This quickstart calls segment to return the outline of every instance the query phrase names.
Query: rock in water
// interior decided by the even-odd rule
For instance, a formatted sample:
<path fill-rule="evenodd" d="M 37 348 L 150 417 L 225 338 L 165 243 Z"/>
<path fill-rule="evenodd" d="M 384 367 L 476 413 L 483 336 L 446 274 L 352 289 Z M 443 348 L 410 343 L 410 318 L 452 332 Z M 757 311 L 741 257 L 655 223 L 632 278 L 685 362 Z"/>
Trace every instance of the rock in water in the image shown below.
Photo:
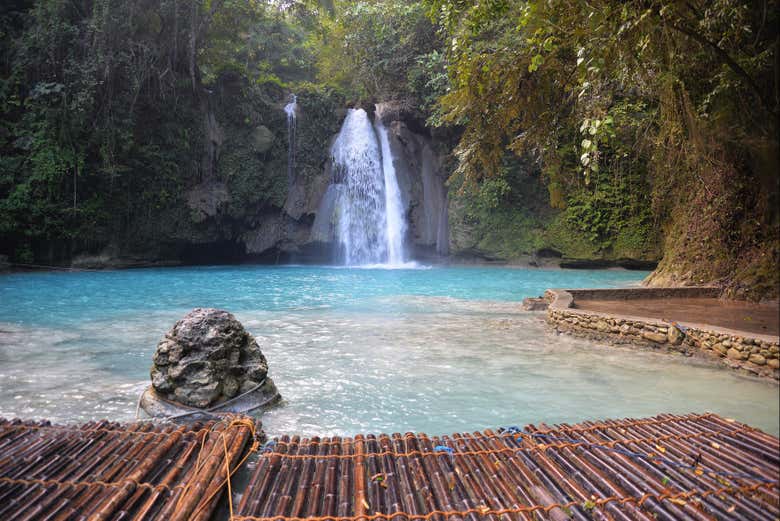
<path fill-rule="evenodd" d="M 263 392 L 252 393 L 264 401 L 257 406 L 280 399 L 272 380 L 267 377 L 268 368 L 267 362 L 256 341 L 233 315 L 226 311 L 207 308 L 196 308 L 176 323 L 159 343 L 153 357 L 151 373 L 153 395 L 187 407 L 218 409 L 220 404 L 249 391 L 258 390 Z M 160 415 L 160 408 L 153 405 L 154 400 L 147 391 L 141 403 L 142 407 L 153 416 Z M 248 411 L 257 407 L 247 407 Z"/>

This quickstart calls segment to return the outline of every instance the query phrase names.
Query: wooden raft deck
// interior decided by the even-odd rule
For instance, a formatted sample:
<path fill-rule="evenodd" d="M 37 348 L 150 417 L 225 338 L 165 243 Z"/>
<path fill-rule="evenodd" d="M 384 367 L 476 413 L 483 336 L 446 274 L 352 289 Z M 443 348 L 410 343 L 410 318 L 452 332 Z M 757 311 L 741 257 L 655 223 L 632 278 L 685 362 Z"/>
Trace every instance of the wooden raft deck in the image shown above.
<path fill-rule="evenodd" d="M 595 422 L 549 427 L 543 425 L 438 437 L 417 434 L 298 439 L 284 436 L 266 445 L 232 521 L 374 521 L 436 520 L 441 521 L 511 521 L 542 519 L 654 520 L 659 519 L 778 519 L 780 440 L 749 426 L 711 414 L 679 416 L 663 415 L 648 419 Z"/>
<path fill-rule="evenodd" d="M 194 423 L 187 426 L 155 426 L 150 423 L 121 424 L 105 422 L 91 423 L 76 427 L 57 426 L 44 422 L 34 423 L 0 419 L 0 520 L 85 520 L 102 521 L 126 519 L 204 520 L 209 518 L 224 489 L 227 459 L 231 470 L 237 466 L 254 431 L 254 424 L 248 419 L 231 418 L 220 422 Z"/>

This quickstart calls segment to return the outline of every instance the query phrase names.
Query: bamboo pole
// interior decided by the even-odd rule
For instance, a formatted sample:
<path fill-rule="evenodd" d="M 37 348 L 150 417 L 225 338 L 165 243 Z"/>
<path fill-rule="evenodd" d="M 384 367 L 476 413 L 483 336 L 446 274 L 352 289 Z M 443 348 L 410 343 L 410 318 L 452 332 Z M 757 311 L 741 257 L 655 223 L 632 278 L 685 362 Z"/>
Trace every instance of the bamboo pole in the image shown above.
<path fill-rule="evenodd" d="M 223 454 L 222 465 L 217 466 L 217 473 L 212 479 L 203 497 L 195 509 L 195 513 L 189 517 L 187 521 L 206 521 L 211 515 L 219 499 L 219 490 L 227 491 L 227 484 L 230 479 L 228 468 L 232 471 L 236 468 L 245 451 L 246 446 L 250 439 L 251 431 L 244 425 L 236 424 L 231 427 L 227 428 L 224 435 L 225 439 L 222 445 Z M 215 450 L 219 451 L 219 442 Z M 227 455 L 223 452 L 227 446 Z M 232 497 L 227 499 L 232 502 Z"/>
<path fill-rule="evenodd" d="M 325 485 L 325 478 L 329 461 L 321 457 L 315 460 L 314 466 L 315 470 L 312 479 L 312 484 L 305 502 L 305 515 L 308 517 L 316 515 L 321 512 L 320 505 L 324 495 Z M 324 438 L 317 452 L 318 456 L 325 456 L 329 454 L 332 446 L 330 438 Z"/>
<path fill-rule="evenodd" d="M 415 454 L 414 458 L 419 460 L 430 482 L 434 500 L 438 510 L 449 511 L 456 511 L 453 503 L 453 499 L 449 492 L 449 486 L 442 470 L 442 468 L 429 457 L 421 457 Z M 418 447 L 426 452 L 433 453 L 433 445 L 430 439 L 428 439 L 423 433 L 416 441 Z M 454 521 L 462 521 L 462 516 L 454 515 L 449 518 Z M 442 453 L 437 459 L 442 457 L 449 458 L 448 453 Z M 437 518 L 442 518 L 442 516 L 437 516 Z"/>
<path fill-rule="evenodd" d="M 366 468 L 369 478 L 367 492 L 367 500 L 371 508 L 369 512 L 374 513 L 387 513 L 385 498 L 385 490 L 388 485 L 388 478 L 386 474 L 382 472 L 382 468 L 381 457 L 376 454 L 382 450 L 375 435 L 369 433 L 366 437 L 365 449 L 370 455 L 366 457 Z"/>
<path fill-rule="evenodd" d="M 227 427 L 223 422 L 215 427 L 209 434 L 200 456 L 200 467 L 193 470 L 187 484 L 186 494 L 183 490 L 170 516 L 170 521 L 182 521 L 187 520 L 197 507 L 206 492 L 211 481 L 218 471 L 220 466 L 224 464 L 224 454 L 221 436 L 225 436 L 228 441 L 232 441 L 232 433 L 227 431 Z"/>
<path fill-rule="evenodd" d="M 457 458 L 470 462 L 476 476 L 483 491 L 483 497 L 491 509 L 498 510 L 505 508 L 518 508 L 522 502 L 510 489 L 504 481 L 504 477 L 497 472 L 501 467 L 500 454 L 476 454 L 472 456 L 464 456 Z M 480 436 L 464 434 L 460 440 L 468 450 L 476 452 L 485 451 L 487 447 L 480 444 Z M 504 521 L 513 521 L 509 514 L 503 514 L 499 517 Z"/>
<path fill-rule="evenodd" d="M 280 480 L 280 485 L 279 497 L 276 505 L 273 510 L 273 515 L 278 516 L 285 516 L 292 503 L 292 492 L 299 476 L 301 461 L 300 457 L 293 459 L 285 459 L 283 463 L 284 473 L 287 477 L 284 481 Z M 289 444 L 289 451 L 294 454 L 299 454 L 298 445 L 301 439 L 297 436 L 293 436 Z"/>
<path fill-rule="evenodd" d="M 352 470 L 354 462 L 354 458 L 343 458 L 338 460 L 338 473 L 336 499 L 336 516 L 343 517 L 351 516 L 354 510 L 352 503 L 353 495 L 353 490 L 351 486 Z M 353 443 L 349 440 L 342 440 L 342 445 L 341 450 L 343 455 L 348 456 L 353 455 Z"/>
<path fill-rule="evenodd" d="M 242 513 L 253 512 L 261 512 L 262 501 L 268 488 L 272 483 L 272 478 L 275 474 L 275 467 L 279 464 L 280 460 L 279 454 L 287 451 L 287 446 L 279 446 L 278 439 L 274 441 L 282 452 L 264 452 L 259 455 L 257 467 L 248 485 L 247 491 L 242 498 L 238 511 Z"/>
<path fill-rule="evenodd" d="M 189 464 L 191 460 L 197 456 L 200 445 L 197 440 L 188 440 L 186 446 L 179 454 L 175 460 L 171 460 L 168 467 L 168 472 L 164 475 L 160 481 L 160 485 L 169 489 L 173 485 L 179 476 Z M 145 504 L 140 507 L 137 516 L 138 519 L 143 519 L 149 516 L 149 513 L 162 495 L 171 495 L 169 491 L 165 491 L 158 489 L 153 492 L 147 500 Z"/>
<path fill-rule="evenodd" d="M 352 481 L 354 485 L 354 514 L 358 517 L 358 521 L 365 521 L 365 516 L 370 507 L 367 500 L 366 483 L 366 478 L 365 445 L 365 438 L 361 435 L 355 436 L 355 446 L 354 446 L 356 457 L 354 464 Z"/>
<path fill-rule="evenodd" d="M 296 491 L 289 514 L 292 517 L 299 517 L 303 514 L 306 503 L 306 497 L 312 481 L 313 476 L 312 468 L 316 463 L 316 456 L 320 449 L 319 438 L 313 438 L 310 442 L 303 445 L 303 450 L 299 444 L 298 454 L 302 452 L 309 457 L 303 461 Z"/>
<path fill-rule="evenodd" d="M 411 514 L 418 514 L 420 513 L 415 500 L 416 495 L 410 484 L 410 462 L 407 456 L 392 457 L 394 464 L 394 473 L 396 480 L 398 494 L 401 508 L 398 510 Z M 408 452 L 408 440 L 401 437 L 400 433 L 393 433 L 390 439 L 392 444 L 387 447 L 391 450 L 400 453 L 404 453 Z M 430 490 L 432 497 L 434 492 Z"/>
<path fill-rule="evenodd" d="M 329 517 L 365 521 L 376 513 L 393 514 L 391 521 L 406 521 L 424 516 L 432 521 L 484 520 L 503 521 L 558 520 L 565 513 L 580 521 L 679 519 L 703 520 L 727 518 L 766 519 L 780 515 L 776 470 L 780 461 L 780 443 L 775 437 L 714 415 L 661 415 L 648 419 L 623 419 L 525 428 L 531 435 L 514 436 L 494 431 L 439 437 L 413 433 L 328 439 L 281 438 L 271 453 L 261 455 L 238 509 L 239 516 Z M 190 519 L 204 521 L 215 505 L 229 472 L 240 462 L 251 430 L 242 425 L 208 424 L 214 431 L 195 431 L 202 426 L 177 427 L 136 423 L 125 427 L 111 422 L 90 422 L 78 427 L 61 428 L 42 422 L 0 421 L 0 505 L 0 519 L 18 521 L 63 521 L 67 519 Z M 689 466 L 697 459 L 699 468 L 666 464 L 662 458 Z M 455 454 L 433 449 L 443 445 Z M 550 439 L 531 436 L 542 433 Z"/>
<path fill-rule="evenodd" d="M 326 458 L 320 457 L 315 460 L 314 467 L 314 475 L 312 478 L 310 491 L 306 498 L 305 509 L 306 517 L 315 516 L 321 512 L 320 506 L 325 487 L 325 476 L 328 464 Z M 329 455 L 332 447 L 330 438 L 323 438 L 322 442 L 317 451 L 317 456 L 324 456 Z"/>
<path fill-rule="evenodd" d="M 477 508 L 481 505 L 486 494 L 476 475 L 478 471 L 474 464 L 473 458 L 469 456 L 455 456 L 454 468 L 461 497 L 459 502 L 465 510 Z M 457 445 L 462 451 L 469 451 L 473 449 L 465 438 L 465 435 L 453 435 L 453 445 Z M 472 521 L 479 521 L 483 516 L 479 516 L 475 513 L 469 513 L 468 518 Z"/>
<path fill-rule="evenodd" d="M 338 463 L 338 459 L 327 459 L 326 464 L 323 492 L 322 516 L 335 516 L 337 504 L 337 485 Z M 333 443 L 330 448 L 330 454 L 340 454 L 342 441 L 340 437 L 332 438 Z"/>
<path fill-rule="evenodd" d="M 532 462 L 540 469 L 547 469 L 547 474 L 566 473 L 578 477 L 578 481 L 588 490 L 590 497 L 586 502 L 592 498 L 597 499 L 607 497 L 614 494 L 614 490 L 611 490 L 601 477 L 565 457 L 563 450 L 537 451 L 527 451 L 528 463 Z M 631 521 L 635 519 L 640 519 L 644 521 L 651 521 L 650 517 L 641 512 L 635 512 L 635 517 L 631 517 L 619 506 L 613 503 L 609 503 L 604 507 L 608 514 L 622 521 Z M 535 448 L 537 444 L 525 436 L 522 440 L 522 446 L 527 449 Z M 525 431 L 534 431 L 534 426 L 527 426 Z M 540 470 L 538 474 L 546 471 Z M 561 467 L 556 469 L 556 464 Z"/>
<path fill-rule="evenodd" d="M 171 448 L 174 444 L 178 442 L 181 436 L 181 430 L 177 430 L 170 435 L 165 441 L 152 449 L 148 453 L 144 451 L 144 458 L 124 480 L 125 483 L 116 495 L 112 496 L 106 501 L 100 503 L 90 521 L 107 521 L 119 506 L 136 488 L 136 482 L 140 482 L 160 457 Z"/>
<path fill-rule="evenodd" d="M 272 484 L 263 510 L 261 515 L 264 517 L 272 516 L 274 512 L 274 508 L 282 487 L 287 477 L 291 460 L 274 455 L 273 458 L 279 465 L 277 473 Z M 290 443 L 290 438 L 284 435 L 281 439 L 284 444 L 285 450 L 290 454 L 294 454 L 296 448 L 294 444 Z"/>
<path fill-rule="evenodd" d="M 385 506 L 387 514 L 405 511 L 403 505 L 402 492 L 399 487 L 398 468 L 398 459 L 388 454 L 384 454 L 380 457 L 379 466 L 387 484 L 387 488 L 385 492 Z M 381 434 L 377 441 L 377 445 L 384 451 L 392 450 L 392 440 L 387 434 Z M 407 516 L 396 515 L 389 521 L 407 521 Z M 414 513 L 407 510 L 406 513 Z"/>

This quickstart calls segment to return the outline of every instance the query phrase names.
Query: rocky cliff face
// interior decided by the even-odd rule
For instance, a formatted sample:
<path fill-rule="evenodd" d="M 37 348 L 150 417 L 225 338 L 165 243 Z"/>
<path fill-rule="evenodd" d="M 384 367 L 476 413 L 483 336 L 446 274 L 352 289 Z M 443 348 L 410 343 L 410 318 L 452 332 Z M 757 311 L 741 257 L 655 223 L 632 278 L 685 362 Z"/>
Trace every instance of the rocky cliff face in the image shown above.
<path fill-rule="evenodd" d="M 323 149 L 329 155 L 320 169 L 296 170 L 290 182 L 284 204 L 279 210 L 259 217 L 256 226 L 244 232 L 240 238 L 248 255 L 256 257 L 272 257 L 302 261 L 331 261 L 336 247 L 335 226 L 338 216 L 339 184 L 334 182 L 329 152 L 335 133 L 324 144 Z M 403 210 L 409 224 L 406 243 L 412 247 L 414 258 L 447 255 L 449 251 L 448 198 L 441 158 L 435 153 L 429 137 L 411 130 L 402 114 L 390 110 L 388 106 L 379 104 L 373 117 L 380 118 L 388 130 L 388 136 L 402 198 Z M 306 147 L 306 127 L 312 124 L 312 118 L 302 106 L 298 118 L 299 146 Z M 340 124 L 343 113 L 333 114 Z"/>
<path fill-rule="evenodd" d="M 538 164 L 532 160 L 507 157 L 501 175 L 488 179 L 476 186 L 464 185 L 461 190 L 459 178 L 453 180 L 449 195 L 450 255 L 458 261 L 494 262 L 536 266 L 558 266 L 568 268 L 603 268 L 617 266 L 633 269 L 653 269 L 660 256 L 660 245 L 657 232 L 646 222 L 623 226 L 602 236 L 584 231 L 575 218 L 565 209 L 551 207 L 549 187 Z"/>
<path fill-rule="evenodd" d="M 315 89 L 298 91 L 295 169 L 288 175 L 288 129 L 284 106 L 289 97 L 282 89 L 251 92 L 248 86 L 225 80 L 209 102 L 203 154 L 194 162 L 201 173 L 179 189 L 171 202 L 140 215 L 126 225 L 129 231 L 96 249 L 71 257 L 77 267 L 121 267 L 184 263 L 211 263 L 248 261 L 276 263 L 293 262 L 333 263 L 338 249 L 334 232 L 338 220 L 340 191 L 332 170 L 330 149 L 346 114 L 345 101 L 330 91 Z M 445 184 L 452 169 L 449 141 L 434 138 L 416 116 L 393 104 L 383 103 L 368 111 L 386 127 L 407 225 L 406 246 L 414 260 L 458 259 L 464 261 L 529 262 L 539 264 L 569 262 L 572 267 L 599 267 L 625 259 L 656 260 L 657 250 L 651 241 L 617 237 L 611 251 L 603 251 L 576 232 L 547 203 L 549 196 L 537 168 L 521 164 L 504 177 L 509 188 L 491 192 L 491 185 L 481 188 L 482 194 L 463 194 Z"/>
<path fill-rule="evenodd" d="M 442 158 L 434 152 L 430 137 L 412 131 L 401 113 L 384 104 L 378 104 L 375 117 L 380 118 L 388 130 L 388 137 L 409 226 L 409 243 L 418 257 L 432 254 L 446 256 L 449 252 L 448 197 L 445 182 L 449 173 L 444 171 Z"/>
<path fill-rule="evenodd" d="M 312 87 L 298 92 L 299 106 L 295 172 L 290 180 L 287 174 L 288 149 L 287 122 L 284 106 L 289 94 L 273 85 L 253 86 L 231 78 L 223 78 L 209 98 L 202 135 L 193 137 L 193 141 L 200 141 L 202 151 L 192 156 L 193 173 L 190 179 L 176 179 L 177 186 L 170 186 L 170 200 L 135 216 L 131 222 L 125 223 L 126 231 L 108 234 L 107 242 L 94 241 L 90 251 L 76 251 L 70 257 L 72 263 L 81 267 L 122 267 L 181 263 L 188 264 L 251 261 L 278 262 L 315 260 L 322 263 L 327 258 L 320 245 L 310 245 L 311 226 L 329 180 L 326 166 L 329 153 L 328 140 L 337 132 L 345 111 L 343 98 L 327 89 Z"/>

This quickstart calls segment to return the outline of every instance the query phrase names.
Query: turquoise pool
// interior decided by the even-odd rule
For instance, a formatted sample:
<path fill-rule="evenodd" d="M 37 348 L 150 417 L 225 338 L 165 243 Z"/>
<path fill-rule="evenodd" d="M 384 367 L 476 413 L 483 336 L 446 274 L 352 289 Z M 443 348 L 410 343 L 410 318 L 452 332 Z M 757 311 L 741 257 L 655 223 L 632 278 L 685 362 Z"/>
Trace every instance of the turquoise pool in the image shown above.
<path fill-rule="evenodd" d="M 616 287 L 638 283 L 647 273 L 615 270 L 592 271 L 462 267 L 396 270 L 319 267 L 222 266 L 97 272 L 14 274 L 0 276 L 0 416 L 45 417 L 64 423 L 106 417 L 123 420 L 133 419 L 138 395 L 148 383 L 151 356 L 158 340 L 176 320 L 193 307 L 218 307 L 232 311 L 258 339 L 285 403 L 262 417 L 268 433 L 351 434 L 361 431 L 421 431 L 434 434 L 533 422 L 571 422 L 594 418 L 652 415 L 661 412 L 715 411 L 778 434 L 778 387 L 693 363 L 681 357 L 610 347 L 547 332 L 540 314 L 523 312 L 518 303 L 523 297 L 540 295 L 547 287 Z"/>

